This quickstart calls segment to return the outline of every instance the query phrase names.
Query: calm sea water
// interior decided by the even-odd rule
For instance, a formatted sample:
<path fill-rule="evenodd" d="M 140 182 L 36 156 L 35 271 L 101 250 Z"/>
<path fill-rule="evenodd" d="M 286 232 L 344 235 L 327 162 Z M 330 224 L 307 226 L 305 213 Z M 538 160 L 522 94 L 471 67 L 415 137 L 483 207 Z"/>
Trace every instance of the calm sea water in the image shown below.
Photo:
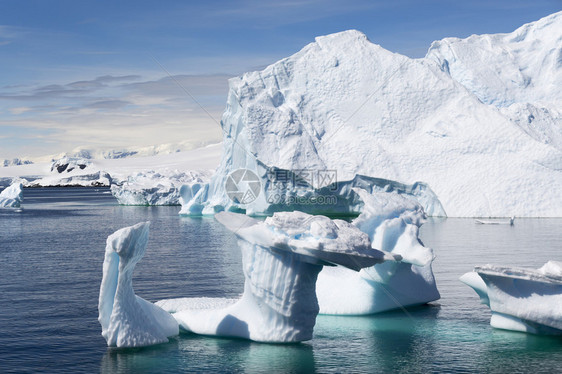
<path fill-rule="evenodd" d="M 313 341 L 289 345 L 259 344 L 241 340 L 221 339 L 182 334 L 169 343 L 149 348 L 121 350 L 107 348 L 97 318 L 97 305 L 106 237 L 117 229 L 143 221 L 152 221 L 148 250 L 135 271 L 134 285 L 136 294 L 152 302 L 164 298 L 205 296 L 228 297 L 238 295 L 243 289 L 240 254 L 234 237 L 213 219 L 178 217 L 178 207 L 119 207 L 107 189 L 75 188 L 25 189 L 24 211 L 0 210 L 0 372 L 191 372 L 424 372 L 560 372 L 562 368 L 562 338 L 529 335 L 492 329 L 489 325 L 490 311 L 481 304 L 472 290 L 458 281 L 458 277 L 476 265 L 488 263 L 538 267 L 550 259 L 562 260 L 562 219 L 517 219 L 514 227 L 477 225 L 470 219 L 450 219 L 426 222 L 421 231 L 422 240 L 436 251 L 434 270 L 442 299 L 427 306 L 364 317 L 318 316 Z"/>

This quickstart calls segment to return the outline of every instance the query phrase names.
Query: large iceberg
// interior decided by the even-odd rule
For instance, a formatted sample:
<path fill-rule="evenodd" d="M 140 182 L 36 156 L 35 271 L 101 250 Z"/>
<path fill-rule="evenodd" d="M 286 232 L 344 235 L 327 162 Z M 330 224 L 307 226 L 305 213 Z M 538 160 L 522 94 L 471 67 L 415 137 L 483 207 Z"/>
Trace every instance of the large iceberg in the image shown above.
<path fill-rule="evenodd" d="M 217 219 L 237 235 L 242 252 L 245 281 L 244 292 L 239 301 L 219 299 L 214 302 L 207 298 L 166 300 L 156 303 L 172 313 L 183 329 L 200 334 L 246 338 L 254 341 L 283 343 L 304 341 L 312 338 L 313 329 L 319 309 L 315 289 L 317 277 L 323 266 L 341 265 L 356 270 L 389 260 L 396 261 L 401 257 L 372 249 L 368 235 L 344 220 L 332 220 L 323 216 L 313 216 L 299 211 L 277 213 L 262 222 L 241 214 L 223 212 L 216 215 Z"/>
<path fill-rule="evenodd" d="M 190 200 L 199 189 L 203 183 L 210 179 L 211 171 L 196 171 L 180 172 L 175 170 L 169 173 L 163 172 L 161 173 L 153 171 L 132 173 L 122 184 L 111 184 L 111 192 L 121 205 L 180 205 L 182 200 Z"/>
<path fill-rule="evenodd" d="M 371 42 L 361 33 L 353 30 L 320 37 L 297 53 L 265 68 L 230 80 L 227 106 L 222 118 L 224 153 L 220 166 L 210 184 L 200 190 L 193 200 L 183 206 L 182 212 L 188 214 L 210 214 L 222 210 L 244 210 L 250 214 L 270 213 L 282 208 L 273 206 L 278 200 L 270 200 L 276 179 L 270 177 L 272 168 L 292 180 L 279 194 L 309 204 L 309 211 L 342 213 L 342 204 L 316 204 L 329 185 L 322 183 L 325 173 L 335 175 L 338 182 L 348 182 L 361 175 L 412 185 L 421 180 L 443 208 L 429 214 L 459 217 L 562 216 L 562 150 L 555 145 L 560 139 L 560 73 L 562 66 L 556 56 L 560 48 L 558 38 L 562 24 L 562 12 L 525 27 L 525 42 L 517 44 L 517 56 L 532 56 L 536 44 L 549 55 L 544 60 L 540 54 L 532 64 L 523 61 L 513 66 L 513 56 L 501 43 L 487 49 L 494 63 L 489 70 L 515 72 L 520 65 L 524 74 L 541 74 L 548 70 L 548 76 L 513 87 L 508 81 L 512 73 L 499 74 L 482 81 L 492 88 L 484 93 L 455 73 L 457 65 L 439 54 L 444 49 L 435 44 L 426 58 L 414 59 L 390 52 Z M 472 55 L 474 64 L 479 63 L 479 54 L 470 52 L 491 38 L 483 37 L 464 40 L 466 55 Z M 296 191 L 293 180 L 307 179 L 311 174 L 321 182 L 302 192 Z M 248 187 L 249 180 L 238 179 L 238 170 L 250 170 L 262 187 Z M 233 187 L 243 188 L 255 198 L 236 201 L 231 198 Z M 508 112 L 493 104 L 505 101 L 507 96 L 521 100 Z M 475 66 L 464 64 L 463 75 L 472 74 Z M 557 105 L 539 105 L 542 98 Z M 531 111 L 527 117 L 512 114 L 516 110 L 521 113 Z M 302 207 L 287 203 L 285 210 Z M 543 82 L 550 88 L 540 91 Z M 528 127 L 523 120 L 534 123 Z"/>
<path fill-rule="evenodd" d="M 106 340 L 109 347 L 138 347 L 168 342 L 168 337 L 178 335 L 179 329 L 177 322 L 171 315 L 159 307 L 135 295 L 132 285 L 132 278 L 135 265 L 143 256 L 147 245 L 149 230 L 149 221 L 118 230 L 107 238 L 107 242 L 103 267 L 103 275 L 99 297 L 99 321 L 102 327 L 102 335 Z"/>
<path fill-rule="evenodd" d="M 475 267 L 474 271 L 463 275 L 460 280 L 475 290 L 481 299 L 482 303 L 490 307 L 492 314 L 490 324 L 496 328 L 540 334 L 562 334 L 562 262 L 550 261 L 537 270 L 524 268 L 496 266 L 490 265 Z"/>
<path fill-rule="evenodd" d="M 22 182 L 16 181 L 6 188 L 0 192 L 0 208 L 19 208 L 23 199 L 23 195 Z"/>
<path fill-rule="evenodd" d="M 362 213 L 352 223 L 364 232 L 368 233 L 373 247 L 400 256 L 402 262 L 387 262 L 363 269 L 359 272 L 353 272 L 341 267 L 324 268 L 317 280 L 317 292 L 321 314 L 343 314 L 356 315 L 376 313 L 430 302 L 440 298 L 435 282 L 431 265 L 434 258 L 432 249 L 424 246 L 418 238 L 419 229 L 426 216 L 420 204 L 415 201 L 397 193 L 374 192 L 369 193 L 361 189 L 355 189 L 365 204 Z"/>

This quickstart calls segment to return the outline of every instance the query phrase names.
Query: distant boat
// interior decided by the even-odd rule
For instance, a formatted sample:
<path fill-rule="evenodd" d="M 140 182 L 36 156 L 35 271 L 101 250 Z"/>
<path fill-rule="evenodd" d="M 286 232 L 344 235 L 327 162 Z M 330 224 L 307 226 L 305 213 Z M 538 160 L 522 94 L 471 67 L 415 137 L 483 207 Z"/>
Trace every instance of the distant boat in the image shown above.
<path fill-rule="evenodd" d="M 503 219 L 485 220 L 479 219 L 475 219 L 475 222 L 479 224 L 499 225 L 509 225 L 513 226 L 515 217 L 512 217 L 507 220 Z"/>

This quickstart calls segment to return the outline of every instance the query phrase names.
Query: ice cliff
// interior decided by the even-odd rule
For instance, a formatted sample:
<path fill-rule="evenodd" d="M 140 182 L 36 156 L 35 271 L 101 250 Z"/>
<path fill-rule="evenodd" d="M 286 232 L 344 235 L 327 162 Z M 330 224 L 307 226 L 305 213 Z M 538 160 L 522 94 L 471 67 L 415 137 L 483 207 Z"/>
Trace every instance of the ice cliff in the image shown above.
<path fill-rule="evenodd" d="M 527 332 L 537 334 L 562 334 L 562 262 L 550 261 L 538 270 L 531 269 L 490 265 L 475 267 L 474 271 L 463 275 L 460 280 L 475 290 L 481 299 L 482 303 L 490 307 L 492 314 L 490 324 L 496 328 Z"/>
<path fill-rule="evenodd" d="M 373 249 L 369 237 L 350 223 L 340 220 L 332 220 L 323 216 L 314 216 L 297 211 L 276 213 L 262 222 L 241 214 L 223 212 L 216 215 L 217 219 L 236 234 L 242 253 L 245 281 L 244 292 L 240 300 L 234 303 L 230 300 L 205 298 L 166 300 L 156 303 L 172 313 L 183 329 L 200 334 L 245 338 L 256 341 L 286 343 L 308 340 L 312 338 L 313 329 L 319 309 L 315 288 L 317 277 L 323 266 L 341 265 L 356 270 L 389 260 L 394 261 L 399 260 L 400 256 Z"/>
<path fill-rule="evenodd" d="M 182 208 L 182 213 L 193 214 L 242 209 L 255 214 L 281 210 L 271 198 L 279 188 L 270 176 L 272 169 L 293 175 L 333 172 L 339 182 L 347 183 L 359 175 L 413 185 L 420 180 L 431 193 L 423 198 L 434 206 L 441 205 L 447 216 L 562 216 L 562 150 L 555 145 L 560 143 L 560 61 L 562 12 L 521 28 L 512 35 L 473 37 L 453 43 L 448 39 L 434 43 L 426 58 L 414 59 L 390 52 L 371 42 L 361 33 L 353 30 L 320 37 L 297 53 L 258 71 L 231 79 L 226 108 L 222 118 L 224 154 L 216 174 L 210 184 Z M 248 169 L 258 176 L 262 188 L 253 201 L 243 204 L 231 201 L 226 190 L 229 175 L 239 169 Z M 317 191 L 330 185 L 320 182 L 303 191 L 282 189 L 281 195 L 296 197 L 323 195 Z M 342 205 L 322 205 L 321 212 L 341 212 Z M 285 204 L 285 209 L 295 208 L 292 204 Z"/>
<path fill-rule="evenodd" d="M 99 321 L 102 327 L 102 335 L 106 340 L 109 347 L 138 347 L 168 342 L 168 338 L 179 333 L 178 325 L 171 315 L 159 307 L 135 295 L 132 284 L 133 271 L 136 264 L 143 256 L 147 245 L 149 230 L 149 221 L 118 230 L 107 238 L 107 242 L 103 267 L 103 275 L 99 297 Z"/>

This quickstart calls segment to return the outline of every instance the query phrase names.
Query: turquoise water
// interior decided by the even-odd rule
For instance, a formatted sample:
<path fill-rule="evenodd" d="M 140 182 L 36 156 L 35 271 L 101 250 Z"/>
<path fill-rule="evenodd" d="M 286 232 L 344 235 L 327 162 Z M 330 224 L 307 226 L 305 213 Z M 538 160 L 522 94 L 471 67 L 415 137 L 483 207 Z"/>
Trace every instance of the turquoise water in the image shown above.
<path fill-rule="evenodd" d="M 538 267 L 549 259 L 562 260 L 562 219 L 517 219 L 514 227 L 477 225 L 470 219 L 451 219 L 427 222 L 422 228 L 421 236 L 425 244 L 434 248 L 436 255 L 434 270 L 442 299 L 427 306 L 364 317 L 318 316 L 313 340 L 301 344 L 283 345 L 259 344 L 241 340 L 221 339 L 183 334 L 166 344 L 148 348 L 125 350 L 107 349 L 97 319 L 97 302 L 106 237 L 119 228 L 148 220 L 152 222 L 148 250 L 135 271 L 134 285 L 137 295 L 151 301 L 174 297 L 230 297 L 240 294 L 243 284 L 240 255 L 233 235 L 212 219 L 177 217 L 178 207 L 119 207 L 107 189 L 26 189 L 23 212 L 0 211 L 0 372 L 202 372 L 424 372 L 559 372 L 562 367 L 562 338 L 529 335 L 492 329 L 489 325 L 489 309 L 481 304 L 472 290 L 458 281 L 458 277 L 476 265 L 488 263 Z"/>

